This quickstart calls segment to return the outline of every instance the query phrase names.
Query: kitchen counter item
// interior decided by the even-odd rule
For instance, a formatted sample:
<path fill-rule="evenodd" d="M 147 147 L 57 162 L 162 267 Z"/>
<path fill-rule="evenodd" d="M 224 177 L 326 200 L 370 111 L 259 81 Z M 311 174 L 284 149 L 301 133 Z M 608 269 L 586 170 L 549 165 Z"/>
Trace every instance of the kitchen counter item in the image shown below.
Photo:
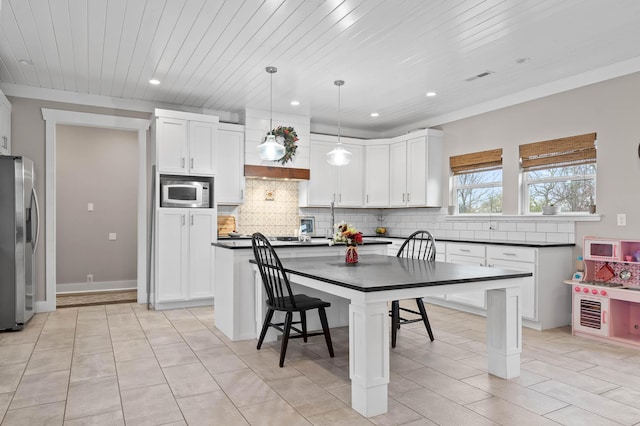
<path fill-rule="evenodd" d="M 230 215 L 220 215 L 217 217 L 218 231 L 218 237 L 227 236 L 231 233 L 236 231 L 236 224 L 235 217 Z"/>

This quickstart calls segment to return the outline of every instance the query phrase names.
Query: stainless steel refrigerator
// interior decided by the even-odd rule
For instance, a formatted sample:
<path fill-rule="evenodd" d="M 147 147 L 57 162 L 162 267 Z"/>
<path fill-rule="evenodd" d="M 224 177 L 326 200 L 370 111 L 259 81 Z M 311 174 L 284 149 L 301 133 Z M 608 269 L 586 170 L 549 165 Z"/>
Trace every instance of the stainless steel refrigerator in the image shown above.
<path fill-rule="evenodd" d="M 26 157 L 0 156 L 0 330 L 21 330 L 33 314 L 35 268 L 34 259 L 38 243 L 40 217 L 37 196 L 34 186 L 35 179 L 33 162 Z"/>

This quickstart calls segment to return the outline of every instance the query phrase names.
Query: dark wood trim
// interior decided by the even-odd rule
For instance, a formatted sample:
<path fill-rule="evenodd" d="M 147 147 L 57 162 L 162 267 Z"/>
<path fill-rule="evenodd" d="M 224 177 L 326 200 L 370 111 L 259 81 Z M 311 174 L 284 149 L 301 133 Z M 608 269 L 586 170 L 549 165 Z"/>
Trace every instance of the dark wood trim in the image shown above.
<path fill-rule="evenodd" d="M 308 169 L 273 167 L 267 166 L 244 165 L 244 176 L 249 178 L 254 177 L 261 177 L 277 179 L 307 180 L 310 178 L 310 170 Z"/>

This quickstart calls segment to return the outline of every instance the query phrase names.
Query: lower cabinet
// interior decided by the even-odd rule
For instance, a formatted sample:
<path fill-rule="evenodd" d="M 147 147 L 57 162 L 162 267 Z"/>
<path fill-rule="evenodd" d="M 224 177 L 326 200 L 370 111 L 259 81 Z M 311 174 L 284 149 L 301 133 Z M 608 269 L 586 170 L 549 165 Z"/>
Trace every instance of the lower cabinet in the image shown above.
<path fill-rule="evenodd" d="M 156 291 L 155 297 L 156 309 L 163 309 L 162 303 L 171 302 L 185 302 L 213 298 L 213 250 L 211 245 L 216 234 L 216 211 L 212 209 L 183 209 L 165 208 L 159 210 L 158 219 L 158 245 Z M 174 304 L 170 307 L 179 307 Z"/>
<path fill-rule="evenodd" d="M 503 246 L 487 246 L 487 266 L 499 268 L 533 273 L 534 275 L 525 279 L 525 284 L 521 287 L 522 303 L 522 317 L 526 319 L 535 320 L 537 311 L 536 308 L 536 279 L 537 275 L 536 268 L 536 259 L 537 249 Z"/>
<path fill-rule="evenodd" d="M 485 266 L 485 246 L 475 244 L 471 245 L 451 243 L 447 243 L 446 248 L 446 262 L 451 263 L 464 264 L 478 266 Z M 484 309 L 486 308 L 485 291 L 469 291 L 469 292 L 450 294 L 446 294 L 446 300 Z"/>

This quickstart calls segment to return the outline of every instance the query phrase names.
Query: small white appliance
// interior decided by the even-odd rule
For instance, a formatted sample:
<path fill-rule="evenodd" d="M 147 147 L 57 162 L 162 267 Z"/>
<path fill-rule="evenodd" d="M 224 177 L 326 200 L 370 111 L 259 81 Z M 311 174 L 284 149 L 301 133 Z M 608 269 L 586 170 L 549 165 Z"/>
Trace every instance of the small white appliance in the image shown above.
<path fill-rule="evenodd" d="M 585 237 L 584 242 L 584 253 L 583 258 L 586 260 L 613 261 L 621 260 L 620 256 L 621 250 L 621 242 L 618 240 L 601 239 L 592 237 Z"/>

